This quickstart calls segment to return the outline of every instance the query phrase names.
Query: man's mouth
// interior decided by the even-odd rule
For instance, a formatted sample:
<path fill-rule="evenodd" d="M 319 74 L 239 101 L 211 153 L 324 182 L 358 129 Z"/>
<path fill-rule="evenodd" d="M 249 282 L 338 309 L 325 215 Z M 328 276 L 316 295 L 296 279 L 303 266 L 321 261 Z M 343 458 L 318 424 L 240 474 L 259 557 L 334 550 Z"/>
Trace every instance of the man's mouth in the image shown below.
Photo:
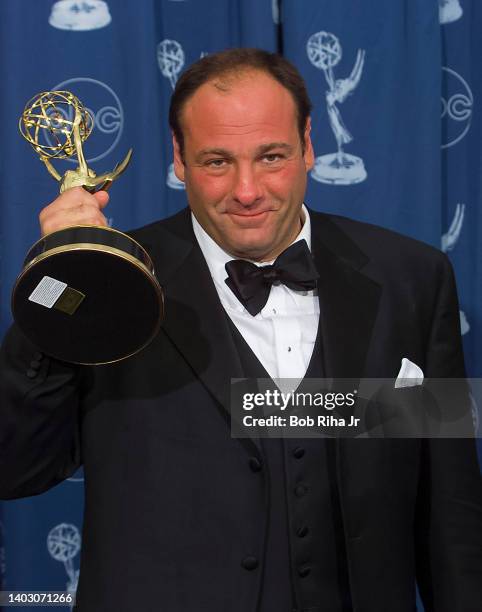
<path fill-rule="evenodd" d="M 259 217 L 271 211 L 269 210 L 245 210 L 241 211 L 227 211 L 229 215 L 232 215 L 237 217 L 254 218 Z"/>
<path fill-rule="evenodd" d="M 227 212 L 234 224 L 239 226 L 243 228 L 256 228 L 262 226 L 265 222 L 268 216 L 271 211 L 267 210 L 260 211 L 253 211 L 231 212 Z"/>

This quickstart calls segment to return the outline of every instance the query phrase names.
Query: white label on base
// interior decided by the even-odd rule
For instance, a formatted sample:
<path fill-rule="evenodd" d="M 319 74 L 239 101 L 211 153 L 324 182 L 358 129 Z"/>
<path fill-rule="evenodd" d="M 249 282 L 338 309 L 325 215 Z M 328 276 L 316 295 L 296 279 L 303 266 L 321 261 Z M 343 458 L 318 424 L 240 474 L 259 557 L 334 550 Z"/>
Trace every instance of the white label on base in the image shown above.
<path fill-rule="evenodd" d="M 29 297 L 28 300 L 51 309 L 60 296 L 67 287 L 67 284 L 52 278 L 48 276 L 44 276 L 40 282 Z"/>

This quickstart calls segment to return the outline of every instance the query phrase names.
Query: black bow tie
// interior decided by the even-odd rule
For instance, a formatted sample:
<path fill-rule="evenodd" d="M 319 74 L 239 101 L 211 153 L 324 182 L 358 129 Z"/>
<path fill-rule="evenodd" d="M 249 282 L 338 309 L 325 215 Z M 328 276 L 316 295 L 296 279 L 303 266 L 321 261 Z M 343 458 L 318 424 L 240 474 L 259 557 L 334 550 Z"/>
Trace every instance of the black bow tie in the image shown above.
<path fill-rule="evenodd" d="M 314 265 L 312 257 L 305 240 L 301 240 L 293 244 L 280 254 L 272 265 L 258 266 L 248 261 L 241 259 L 229 261 L 225 266 L 228 276 L 225 282 L 248 311 L 253 316 L 260 312 L 268 300 L 272 285 L 282 283 L 292 290 L 305 291 L 314 289 L 319 275 Z"/>

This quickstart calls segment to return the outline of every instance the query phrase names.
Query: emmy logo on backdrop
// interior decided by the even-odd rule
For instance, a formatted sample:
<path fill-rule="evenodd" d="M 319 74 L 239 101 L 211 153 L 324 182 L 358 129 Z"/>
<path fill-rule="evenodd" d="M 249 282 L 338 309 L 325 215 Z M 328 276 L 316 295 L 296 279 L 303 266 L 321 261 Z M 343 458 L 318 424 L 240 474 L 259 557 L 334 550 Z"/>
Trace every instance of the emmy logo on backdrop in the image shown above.
<path fill-rule="evenodd" d="M 184 66 L 185 60 L 184 52 L 179 42 L 169 39 L 164 39 L 157 45 L 157 58 L 159 67 L 162 75 L 168 79 L 173 90 L 174 89 L 180 72 Z M 171 163 L 168 168 L 166 181 L 168 186 L 173 189 L 184 190 L 184 183 L 177 178 L 174 171 L 174 165 Z"/>
<path fill-rule="evenodd" d="M 450 23 L 456 21 L 462 17 L 463 11 L 461 6 L 458 0 L 439 0 L 439 20 L 440 24 L 445 24 Z"/>
<path fill-rule="evenodd" d="M 80 483 L 84 482 L 84 473 L 82 465 L 72 476 L 66 479 L 69 482 L 76 483 Z"/>
<path fill-rule="evenodd" d="M 185 61 L 184 51 L 181 46 L 176 40 L 164 39 L 157 45 L 157 58 L 159 67 L 163 76 L 169 79 L 172 89 L 174 89 L 177 81 L 178 76 L 184 65 Z"/>
<path fill-rule="evenodd" d="M 62 523 L 52 528 L 47 537 L 47 549 L 52 558 L 57 561 L 63 562 L 68 579 L 66 586 L 66 591 L 74 596 L 76 592 L 79 578 L 79 570 L 74 568 L 73 559 L 79 553 L 81 546 L 81 536 L 78 528 L 73 524 Z"/>
<path fill-rule="evenodd" d="M 471 391 L 470 396 L 472 417 L 474 428 L 475 435 L 479 437 L 482 432 L 479 431 L 481 421 L 480 417 L 481 411 L 478 405 L 473 393 Z"/>
<path fill-rule="evenodd" d="M 446 253 L 454 248 L 459 239 L 463 224 L 465 215 L 465 204 L 457 203 L 456 210 L 453 219 L 448 231 L 441 236 L 441 250 Z"/>
<path fill-rule="evenodd" d="M 103 0 L 58 0 L 52 7 L 51 13 L 49 19 L 49 24 L 54 27 L 61 30 L 84 31 L 99 29 L 105 27 L 111 23 L 111 17 L 107 3 Z"/>
<path fill-rule="evenodd" d="M 465 215 L 465 204 L 461 203 L 457 203 L 455 214 L 451 224 L 447 232 L 442 235 L 441 240 L 441 250 L 446 253 L 454 249 L 459 239 L 464 221 Z M 461 335 L 467 334 L 470 330 L 470 325 L 464 311 L 460 310 L 459 313 L 460 319 Z"/>
<path fill-rule="evenodd" d="M 355 90 L 360 81 L 364 64 L 365 52 L 359 49 L 354 67 L 349 77 L 345 79 L 335 79 L 333 68 L 340 62 L 342 55 L 342 49 L 338 38 L 330 33 L 320 31 L 309 38 L 307 44 L 307 55 L 312 64 L 317 68 L 323 70 L 329 88 L 326 92 L 326 99 L 329 121 L 337 143 L 337 153 L 326 154 L 316 158 L 314 168 L 311 173 L 312 178 L 320 182 L 337 185 L 349 185 L 361 182 L 366 179 L 367 174 L 362 158 L 344 152 L 343 146 L 352 141 L 353 137 L 345 126 L 337 105 L 344 102 L 348 96 Z"/>
<path fill-rule="evenodd" d="M 460 310 L 459 312 L 461 335 L 463 335 L 467 334 L 470 330 L 470 325 L 466 315 L 464 311 Z"/>

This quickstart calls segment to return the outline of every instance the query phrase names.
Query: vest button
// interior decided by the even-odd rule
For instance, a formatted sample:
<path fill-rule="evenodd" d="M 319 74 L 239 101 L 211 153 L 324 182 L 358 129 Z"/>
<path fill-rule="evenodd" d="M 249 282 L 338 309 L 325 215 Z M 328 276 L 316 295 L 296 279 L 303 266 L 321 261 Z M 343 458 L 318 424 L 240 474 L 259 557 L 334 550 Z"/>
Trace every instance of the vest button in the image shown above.
<path fill-rule="evenodd" d="M 252 556 L 247 556 L 242 560 L 241 564 L 243 568 L 250 571 L 256 569 L 258 566 L 258 561 L 256 557 Z"/>
<path fill-rule="evenodd" d="M 305 449 L 301 447 L 298 447 L 294 449 L 292 454 L 296 459 L 300 459 L 304 456 L 305 452 Z"/>
<path fill-rule="evenodd" d="M 37 370 L 31 368 L 27 370 L 26 375 L 29 379 L 32 379 L 36 377 L 38 373 Z"/>
<path fill-rule="evenodd" d="M 303 526 L 299 528 L 298 529 L 296 533 L 299 538 L 303 538 L 309 533 L 309 529 L 307 526 Z"/>
<path fill-rule="evenodd" d="M 254 457 L 250 457 L 252 458 L 249 458 L 249 466 L 252 471 L 256 473 L 256 472 L 260 472 L 262 469 L 262 465 L 258 458 Z"/>
<path fill-rule="evenodd" d="M 296 497 L 300 498 L 306 495 L 306 494 L 308 490 L 307 486 L 303 484 L 299 484 L 295 487 L 294 492 L 296 496 Z"/>
<path fill-rule="evenodd" d="M 308 576 L 310 574 L 311 570 L 312 569 L 308 566 L 302 566 L 298 568 L 298 572 L 299 576 L 303 578 Z"/>

